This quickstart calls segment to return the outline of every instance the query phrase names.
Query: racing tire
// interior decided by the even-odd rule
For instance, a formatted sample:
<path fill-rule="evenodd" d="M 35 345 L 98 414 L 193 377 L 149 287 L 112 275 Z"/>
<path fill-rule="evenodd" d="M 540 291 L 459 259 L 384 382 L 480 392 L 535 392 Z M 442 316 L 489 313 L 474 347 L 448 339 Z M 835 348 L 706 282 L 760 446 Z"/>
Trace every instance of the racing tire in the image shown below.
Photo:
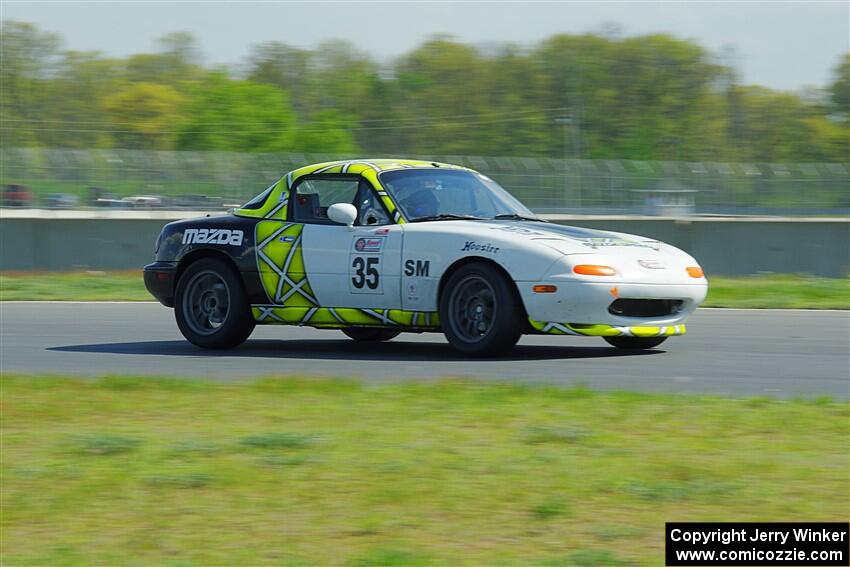
<path fill-rule="evenodd" d="M 518 342 L 526 323 L 523 305 L 513 284 L 494 266 L 481 262 L 474 262 L 466 265 L 454 272 L 445 284 L 440 298 L 439 313 L 442 329 L 448 341 L 455 349 L 470 356 L 485 357 L 505 354 Z"/>
<path fill-rule="evenodd" d="M 391 340 L 400 334 L 400 331 L 378 328 L 352 327 L 341 329 L 344 334 L 355 341 L 364 342 L 378 342 Z"/>
<path fill-rule="evenodd" d="M 249 337 L 256 325 L 247 299 L 242 282 L 237 272 L 225 262 L 216 258 L 204 258 L 189 265 L 179 278 L 176 289 L 174 306 L 176 322 L 183 336 L 190 342 L 198 346 L 209 349 L 226 349 L 240 345 Z"/>
<path fill-rule="evenodd" d="M 668 337 L 664 336 L 660 337 L 643 337 L 621 336 L 606 337 L 603 339 L 614 347 L 627 350 L 637 350 L 650 349 L 656 347 L 665 341 Z"/>

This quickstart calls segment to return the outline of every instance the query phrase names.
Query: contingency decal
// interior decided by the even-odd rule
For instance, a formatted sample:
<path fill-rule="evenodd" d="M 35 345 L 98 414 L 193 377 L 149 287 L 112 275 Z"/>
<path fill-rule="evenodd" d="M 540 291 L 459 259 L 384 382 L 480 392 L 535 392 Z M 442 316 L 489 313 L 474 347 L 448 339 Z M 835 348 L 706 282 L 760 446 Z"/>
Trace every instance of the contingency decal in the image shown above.
<path fill-rule="evenodd" d="M 274 304 L 287 307 L 311 307 L 319 305 L 305 272 L 302 247 L 302 233 L 303 225 L 276 221 L 262 221 L 256 224 L 256 251 L 258 268 L 266 294 Z"/>
<path fill-rule="evenodd" d="M 602 237 L 600 238 L 588 238 L 581 242 L 585 245 L 593 248 L 617 246 L 649 248 L 656 250 L 658 249 L 657 243 L 651 241 L 641 242 L 631 240 L 619 237 Z"/>
<path fill-rule="evenodd" d="M 385 240 L 385 237 L 381 236 L 374 237 L 356 237 L 353 246 L 355 252 L 364 253 L 370 253 L 368 252 L 379 253 L 382 251 Z"/>
<path fill-rule="evenodd" d="M 310 307 L 282 307 L 275 305 L 252 305 L 252 312 L 257 322 L 303 325 L 324 328 L 340 328 L 358 326 L 400 327 L 422 329 L 439 329 L 439 321 L 437 312 L 424 312 L 388 309 L 340 308 Z"/>
<path fill-rule="evenodd" d="M 464 245 L 461 247 L 461 251 L 466 251 L 488 253 L 496 254 L 500 249 L 500 247 L 495 246 L 491 243 L 481 243 L 474 241 L 466 241 Z"/>
<path fill-rule="evenodd" d="M 529 320 L 533 328 L 542 333 L 562 335 L 595 336 L 621 336 L 650 337 L 683 335 L 687 332 L 685 325 L 662 326 L 615 326 L 604 324 L 575 324 Z"/>

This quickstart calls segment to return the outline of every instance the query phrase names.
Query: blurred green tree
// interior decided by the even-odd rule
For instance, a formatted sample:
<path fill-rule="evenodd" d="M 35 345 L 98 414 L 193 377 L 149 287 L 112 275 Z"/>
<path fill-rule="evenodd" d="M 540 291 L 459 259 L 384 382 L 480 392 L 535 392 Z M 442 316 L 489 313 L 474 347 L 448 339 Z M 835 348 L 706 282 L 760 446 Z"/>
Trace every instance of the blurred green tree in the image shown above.
<path fill-rule="evenodd" d="M 308 105 L 305 99 L 303 81 L 308 75 L 308 67 L 311 57 L 308 51 L 296 48 L 280 42 L 267 42 L 253 46 L 247 62 L 247 78 L 251 81 L 273 85 L 287 92 L 296 111 L 300 113 L 307 111 Z"/>
<path fill-rule="evenodd" d="M 100 52 L 81 52 L 69 51 L 64 53 L 54 79 L 43 84 L 44 93 L 49 99 L 42 109 L 43 129 L 38 132 L 41 145 L 59 147 L 86 148 L 111 146 L 111 131 L 117 126 L 110 123 L 110 117 L 105 113 L 104 99 L 120 88 L 120 61 L 104 58 Z"/>
<path fill-rule="evenodd" d="M 160 83 L 171 85 L 176 85 L 187 81 L 198 80 L 203 76 L 204 71 L 200 64 L 201 57 L 197 42 L 193 35 L 187 32 L 174 32 L 158 38 L 157 43 L 160 49 L 157 53 L 130 55 L 125 62 L 125 78 L 130 81 L 137 82 Z"/>
<path fill-rule="evenodd" d="M 834 69 L 835 77 L 834 81 L 830 87 L 831 96 L 831 100 L 836 110 L 841 113 L 846 117 L 850 116 L 850 53 L 843 55 L 841 61 Z"/>
<path fill-rule="evenodd" d="M 447 36 L 438 36 L 406 55 L 397 63 L 395 72 L 399 85 L 397 102 L 403 110 L 399 125 L 409 130 L 406 142 L 409 153 L 480 153 L 477 143 L 482 137 L 475 128 L 482 119 L 482 114 L 487 112 L 483 88 L 485 63 L 478 51 L 471 47 L 456 42 Z"/>
<path fill-rule="evenodd" d="M 331 40 L 320 43 L 310 59 L 310 68 L 301 83 L 310 97 L 307 105 L 308 113 L 335 109 L 346 115 L 353 123 L 359 118 L 360 112 L 370 91 L 370 80 L 377 72 L 377 67 L 367 54 L 360 51 L 348 42 L 340 40 Z"/>
<path fill-rule="evenodd" d="M 490 155 L 546 155 L 553 118 L 559 114 L 559 109 L 546 109 L 546 77 L 533 58 L 520 47 L 512 45 L 502 47 L 484 63 L 481 87 L 484 98 L 480 122 L 475 128 L 481 130 L 475 152 Z"/>
<path fill-rule="evenodd" d="M 177 130 L 175 145 L 177 149 L 264 152 L 286 151 L 296 149 L 295 130 L 295 117 L 286 94 L 273 86 L 229 79 L 224 72 L 212 72 L 190 88 L 190 98 L 185 108 L 184 118 Z"/>
<path fill-rule="evenodd" d="M 5 147 L 18 145 L 25 146 L 38 144 L 40 133 L 50 125 L 43 122 L 44 112 L 50 101 L 44 88 L 59 65 L 61 41 L 57 35 L 41 31 L 31 24 L 3 19 L 0 23 L 0 55 L 2 62 L 0 70 L 0 117 L 3 123 L 0 133 L 0 141 Z"/>
<path fill-rule="evenodd" d="M 172 147 L 175 135 L 174 126 L 179 123 L 184 97 L 172 88 L 166 85 L 147 83 L 133 83 L 106 97 L 104 101 L 105 113 L 114 129 L 112 133 L 113 145 L 117 147 L 140 149 L 166 149 Z"/>
<path fill-rule="evenodd" d="M 314 114 L 312 120 L 299 128 L 294 135 L 293 144 L 300 151 L 312 153 L 326 153 L 343 155 L 352 154 L 359 150 L 353 135 L 350 130 L 348 121 L 341 112 L 333 110 L 325 110 Z"/>

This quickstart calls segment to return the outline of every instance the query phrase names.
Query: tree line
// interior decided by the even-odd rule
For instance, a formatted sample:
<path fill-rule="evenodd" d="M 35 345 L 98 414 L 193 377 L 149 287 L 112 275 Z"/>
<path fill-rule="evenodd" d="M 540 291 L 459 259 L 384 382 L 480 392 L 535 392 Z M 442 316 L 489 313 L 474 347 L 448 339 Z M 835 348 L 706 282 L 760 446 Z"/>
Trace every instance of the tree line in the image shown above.
<path fill-rule="evenodd" d="M 205 66 L 193 35 L 179 31 L 160 38 L 157 51 L 116 58 L 97 52 L 67 51 L 58 36 L 25 22 L 3 21 L 0 33 L 0 142 L 5 147 L 108 148 L 261 152 L 289 151 L 356 155 L 507 155 L 607 159 L 784 162 L 793 161 L 846 162 L 850 145 L 850 53 L 840 56 L 831 84 L 796 93 L 743 84 L 732 66 L 694 42 L 662 34 L 628 37 L 611 34 L 555 35 L 532 46 L 502 45 L 482 49 L 438 35 L 390 63 L 381 63 L 343 40 L 327 41 L 309 50 L 274 41 L 255 45 L 242 63 L 235 67 Z"/>

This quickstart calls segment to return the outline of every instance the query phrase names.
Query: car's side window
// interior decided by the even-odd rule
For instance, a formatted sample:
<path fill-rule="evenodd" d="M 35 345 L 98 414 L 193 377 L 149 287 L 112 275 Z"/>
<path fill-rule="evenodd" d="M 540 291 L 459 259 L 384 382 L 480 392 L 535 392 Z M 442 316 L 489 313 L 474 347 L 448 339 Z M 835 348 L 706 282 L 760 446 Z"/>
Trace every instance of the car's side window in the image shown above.
<path fill-rule="evenodd" d="M 353 203 L 358 190 L 359 180 L 355 178 L 306 178 L 298 182 L 294 190 L 294 194 L 290 203 L 291 217 L 294 221 L 306 223 L 315 223 L 332 224 L 327 215 L 327 209 L 332 205 L 338 203 Z"/>
<path fill-rule="evenodd" d="M 297 181 L 290 203 L 291 220 L 302 223 L 325 224 L 335 224 L 327 217 L 327 210 L 332 204 L 347 203 L 354 205 L 359 212 L 355 225 L 387 224 L 390 218 L 375 193 L 365 180 L 354 177 L 318 177 L 308 178 Z"/>

